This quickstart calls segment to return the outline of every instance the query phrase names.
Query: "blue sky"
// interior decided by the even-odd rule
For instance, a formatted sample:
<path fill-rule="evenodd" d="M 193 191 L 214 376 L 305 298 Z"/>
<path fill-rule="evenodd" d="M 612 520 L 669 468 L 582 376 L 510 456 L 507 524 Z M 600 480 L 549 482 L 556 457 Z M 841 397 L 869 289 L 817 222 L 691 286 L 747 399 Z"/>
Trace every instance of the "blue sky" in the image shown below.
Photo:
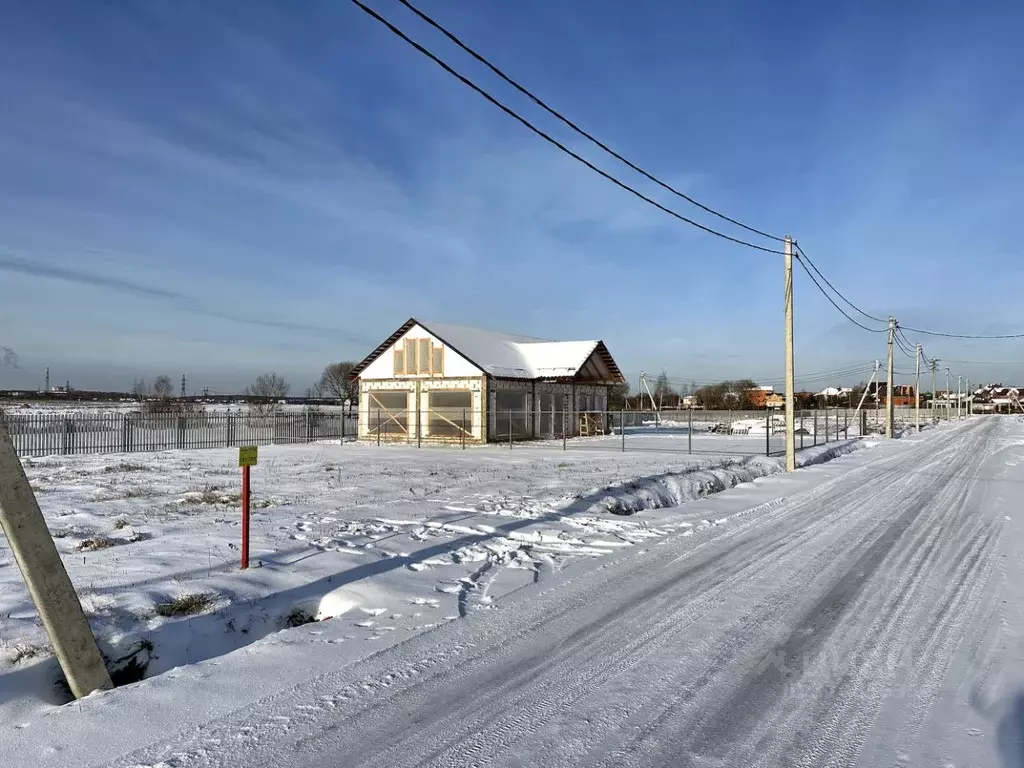
<path fill-rule="evenodd" d="M 0 32 L 0 228 L 0 344 L 18 351 L 21 368 L 0 367 L 0 388 L 39 386 L 44 368 L 82 387 L 129 387 L 133 377 L 187 371 L 194 386 L 237 390 L 265 369 L 284 372 L 300 393 L 328 361 L 361 357 L 410 315 L 553 338 L 603 338 L 629 375 L 664 369 L 683 379 L 782 373 L 782 257 L 720 242 L 636 200 L 545 144 L 343 0 L 304 3 L 208 0 L 79 3 L 4 0 Z M 830 279 L 867 311 L 921 327 L 983 333 L 1023 330 L 1022 270 L 1016 226 L 1024 193 L 1024 53 L 1016 36 L 1024 16 L 1020 3 L 742 2 L 419 0 L 422 7 L 521 81 L 630 158 L 703 201 L 770 231 L 793 234 Z M 814 372 L 883 356 L 884 339 L 851 327 L 797 274 L 797 368 Z M 477 81 L 596 162 L 689 216 L 717 224 L 584 144 L 391 0 L 370 4 Z M 932 357 L 977 360 L 1024 360 L 1023 342 L 957 342 L 923 339 Z M 1024 365 L 957 365 L 973 378 L 1024 379 Z"/>

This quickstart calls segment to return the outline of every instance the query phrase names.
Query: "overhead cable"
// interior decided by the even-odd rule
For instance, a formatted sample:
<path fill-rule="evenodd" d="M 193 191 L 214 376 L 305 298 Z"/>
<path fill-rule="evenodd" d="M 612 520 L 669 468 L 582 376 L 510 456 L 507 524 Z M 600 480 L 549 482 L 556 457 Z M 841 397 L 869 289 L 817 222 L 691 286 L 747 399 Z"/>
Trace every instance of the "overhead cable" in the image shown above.
<path fill-rule="evenodd" d="M 876 333 L 885 333 L 888 329 L 874 329 L 868 327 L 851 317 L 846 311 L 842 309 L 816 279 L 814 275 L 804 262 L 804 259 L 798 255 L 796 259 L 818 289 L 833 306 L 838 311 L 852 323 L 862 329 L 869 332 Z"/>
<path fill-rule="evenodd" d="M 794 247 L 801 258 L 806 260 L 809 265 L 833 292 L 843 301 L 858 313 L 866 318 L 876 322 L 888 323 L 888 319 L 879 318 L 864 311 L 847 298 L 825 277 L 798 243 L 794 241 Z"/>
<path fill-rule="evenodd" d="M 668 191 L 694 205 L 704 211 L 754 234 L 783 243 L 785 238 L 755 228 L 722 213 L 689 196 L 641 167 L 635 164 L 555 109 L 507 74 L 485 57 L 472 48 L 453 33 L 407 0 L 399 0 L 399 2 L 432 27 L 440 32 L 452 42 L 508 84 L 567 126 L 636 172 Z"/>
<path fill-rule="evenodd" d="M 468 78 L 460 73 L 375 11 L 358 0 L 351 0 L 351 2 L 455 78 L 540 137 L 591 170 L 634 196 L 677 219 L 708 233 L 728 241 L 762 252 L 784 255 L 783 251 L 755 244 L 719 231 L 695 221 L 665 206 L 604 170 L 569 148 L 500 101 Z"/>

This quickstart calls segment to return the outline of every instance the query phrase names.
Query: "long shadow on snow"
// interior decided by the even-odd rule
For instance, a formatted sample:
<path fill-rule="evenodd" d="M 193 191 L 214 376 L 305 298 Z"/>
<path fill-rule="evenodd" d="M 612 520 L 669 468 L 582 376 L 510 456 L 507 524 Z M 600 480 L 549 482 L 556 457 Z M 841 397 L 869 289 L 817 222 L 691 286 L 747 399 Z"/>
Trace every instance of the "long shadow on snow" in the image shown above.
<path fill-rule="evenodd" d="M 997 729 L 997 739 L 998 749 L 1002 764 L 1007 768 L 1024 768 L 1024 692 L 1019 692 L 1013 699 L 1012 703 L 999 722 Z"/>
<path fill-rule="evenodd" d="M 540 523 L 555 522 L 585 512 L 594 512 L 594 506 L 619 492 L 630 494 L 640 493 L 648 495 L 647 509 L 662 508 L 680 503 L 680 499 L 673 499 L 665 481 L 669 478 L 691 478 L 697 484 L 689 490 L 698 496 L 710 495 L 745 481 L 729 471 L 747 467 L 754 472 L 750 478 L 771 474 L 770 468 L 755 464 L 762 456 L 752 459 L 738 460 L 724 467 L 698 467 L 684 472 L 659 474 L 637 479 L 619 486 L 602 489 L 574 500 L 563 508 L 541 516 L 516 519 L 495 527 L 493 531 L 468 534 L 420 549 L 408 555 L 390 557 L 356 566 L 307 584 L 252 600 L 242 598 L 215 612 L 168 622 L 150 631 L 142 631 L 125 638 L 118 646 L 125 648 L 144 636 L 154 644 L 155 650 L 146 678 L 153 677 L 183 663 L 191 664 L 217 657 L 245 647 L 286 627 L 284 619 L 296 603 L 317 598 L 340 587 L 413 565 L 470 544 L 485 542 Z M 176 649 L 175 655 L 162 659 L 167 649 Z M 47 663 L 56 672 L 56 663 L 51 659 Z"/>

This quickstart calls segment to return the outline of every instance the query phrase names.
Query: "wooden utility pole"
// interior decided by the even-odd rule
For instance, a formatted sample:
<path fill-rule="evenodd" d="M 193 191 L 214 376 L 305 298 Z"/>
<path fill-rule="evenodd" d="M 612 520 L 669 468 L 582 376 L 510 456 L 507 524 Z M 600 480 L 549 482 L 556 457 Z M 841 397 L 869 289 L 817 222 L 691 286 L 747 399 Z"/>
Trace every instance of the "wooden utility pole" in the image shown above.
<path fill-rule="evenodd" d="M 916 430 L 919 434 L 921 427 L 920 418 L 920 401 L 921 397 L 920 390 L 920 369 L 922 350 L 921 345 L 919 342 L 916 347 L 917 354 L 916 357 L 916 373 L 915 396 L 915 411 Z"/>
<path fill-rule="evenodd" d="M 793 300 L 793 247 L 792 239 L 788 234 L 785 238 L 784 252 L 785 268 L 785 406 L 786 410 L 785 419 L 786 471 L 794 471 L 796 467 L 795 460 L 795 410 Z"/>
<path fill-rule="evenodd" d="M 76 593 L 60 558 L 14 446 L 5 420 L 0 419 L 0 524 L 7 538 L 36 608 L 73 695 L 78 699 L 98 689 L 111 689 L 112 682 Z"/>
<path fill-rule="evenodd" d="M 965 391 L 966 404 L 965 405 L 965 415 L 969 417 L 972 413 L 973 407 L 973 399 L 971 396 L 970 382 L 969 378 L 966 378 Z"/>
<path fill-rule="evenodd" d="M 891 439 L 894 435 L 894 387 L 893 383 L 894 375 L 894 342 L 896 323 L 894 318 L 890 316 L 888 330 L 887 389 L 886 424 L 885 433 L 886 438 Z"/>

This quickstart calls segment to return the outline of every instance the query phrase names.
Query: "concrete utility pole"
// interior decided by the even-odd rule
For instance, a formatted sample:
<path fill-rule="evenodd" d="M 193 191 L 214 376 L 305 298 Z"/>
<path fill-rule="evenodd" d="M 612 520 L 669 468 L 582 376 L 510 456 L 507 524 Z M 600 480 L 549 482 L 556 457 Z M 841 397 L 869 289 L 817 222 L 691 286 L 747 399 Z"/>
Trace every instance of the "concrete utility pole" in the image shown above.
<path fill-rule="evenodd" d="M 795 413 L 793 300 L 793 239 L 787 235 L 784 243 L 785 279 L 785 417 L 786 471 L 795 471 Z"/>
<path fill-rule="evenodd" d="M 932 382 L 932 400 L 931 405 L 932 415 L 937 421 L 936 408 L 936 385 L 937 387 L 936 378 L 939 359 L 934 359 L 931 364 Z"/>
<path fill-rule="evenodd" d="M 957 380 L 958 380 L 957 403 L 957 412 L 958 420 L 962 418 L 962 394 L 961 394 L 963 378 L 961 375 L 958 375 Z"/>
<path fill-rule="evenodd" d="M 921 428 L 920 417 L 920 401 L 921 397 L 920 390 L 920 368 L 922 352 L 922 348 L 919 342 L 916 347 L 917 354 L 916 357 L 916 373 L 915 396 L 915 412 L 916 430 L 918 434 Z"/>
<path fill-rule="evenodd" d="M 886 424 L 885 431 L 885 437 L 889 439 L 893 438 L 894 428 L 894 402 L 893 404 L 894 390 L 893 382 L 894 376 L 894 342 L 896 323 L 894 318 L 890 316 L 888 330 L 887 389 Z"/>
<path fill-rule="evenodd" d="M 112 688 L 112 682 L 78 598 L 57 551 L 12 441 L 5 421 L 0 418 L 0 522 L 53 648 L 74 696 L 80 698 L 96 690 Z"/>
<path fill-rule="evenodd" d="M 946 366 L 946 399 L 947 421 L 951 421 L 951 409 L 949 401 L 949 395 L 951 394 L 950 385 L 950 379 L 951 373 L 950 369 Z"/>

